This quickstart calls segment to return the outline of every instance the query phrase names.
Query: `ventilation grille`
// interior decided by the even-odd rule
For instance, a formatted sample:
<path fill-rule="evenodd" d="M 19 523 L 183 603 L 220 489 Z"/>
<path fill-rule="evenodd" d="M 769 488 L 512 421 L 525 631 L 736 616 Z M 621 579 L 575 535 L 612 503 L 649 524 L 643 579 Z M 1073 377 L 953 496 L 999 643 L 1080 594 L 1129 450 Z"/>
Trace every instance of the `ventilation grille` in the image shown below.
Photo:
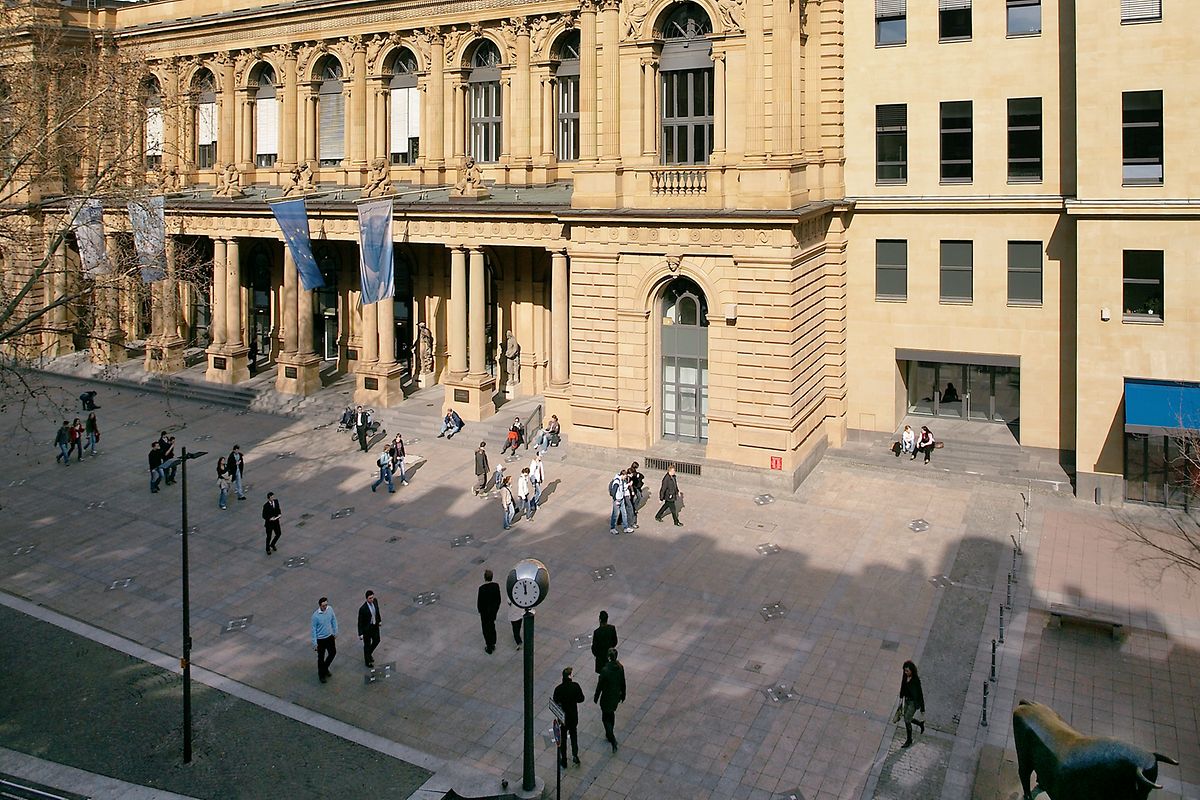
<path fill-rule="evenodd" d="M 702 465 L 648 456 L 644 458 L 645 468 L 650 470 L 665 471 L 670 465 L 674 465 L 677 473 L 696 476 L 700 476 L 702 471 Z"/>

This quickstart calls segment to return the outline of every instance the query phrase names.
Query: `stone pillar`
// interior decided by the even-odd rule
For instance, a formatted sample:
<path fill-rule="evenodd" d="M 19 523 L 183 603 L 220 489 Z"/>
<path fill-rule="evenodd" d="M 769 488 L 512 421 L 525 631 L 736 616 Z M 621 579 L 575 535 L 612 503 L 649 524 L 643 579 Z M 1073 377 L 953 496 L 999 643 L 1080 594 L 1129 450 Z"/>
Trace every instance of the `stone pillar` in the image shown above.
<path fill-rule="evenodd" d="M 285 351 L 279 355 L 275 389 L 283 393 L 309 396 L 321 388 L 320 372 L 320 357 L 313 351 L 312 292 L 304 290 L 300 284 L 295 264 L 290 253 L 285 246 L 284 271 L 284 323 Z"/>
<path fill-rule="evenodd" d="M 580 24 L 581 38 L 580 61 L 580 161 L 595 161 L 597 153 L 596 144 L 597 109 L 597 16 L 595 0 L 584 0 L 581 4 Z"/>
<path fill-rule="evenodd" d="M 486 274 L 483 250 L 477 246 L 469 249 L 469 303 L 468 307 L 469 365 L 468 374 L 474 376 L 486 375 L 488 354 L 486 347 L 486 290 Z"/>
<path fill-rule="evenodd" d="M 349 118 L 350 132 L 350 160 L 349 169 L 351 186 L 362 184 L 362 175 L 367 167 L 366 155 L 368 94 L 367 89 L 366 43 L 361 36 L 351 36 L 350 40 L 353 48 L 352 55 L 353 72 Z"/>
<path fill-rule="evenodd" d="M 459 82 L 457 78 L 453 78 L 451 94 L 452 100 L 452 139 L 453 157 L 456 163 L 460 162 L 465 156 L 465 131 L 466 125 L 465 120 L 468 86 L 464 83 Z"/>
<path fill-rule="evenodd" d="M 642 97 L 642 130 L 643 134 L 642 151 L 643 155 L 653 155 L 656 151 L 657 130 L 659 125 L 659 121 L 657 113 L 657 96 L 656 65 L 653 58 L 646 57 L 640 60 L 643 80 Z"/>
<path fill-rule="evenodd" d="M 211 345 L 220 352 L 226 344 L 228 323 L 227 322 L 228 307 L 227 300 L 227 272 L 226 265 L 227 253 L 226 240 L 218 238 L 213 240 L 214 253 L 212 265 L 213 273 L 211 301 L 212 310 L 211 327 Z"/>
<path fill-rule="evenodd" d="M 430 182 L 438 183 L 440 171 L 444 166 L 444 143 L 445 139 L 444 120 L 445 87 L 444 74 L 445 62 L 443 38 L 439 29 L 426 29 L 431 45 L 430 66 L 428 84 L 428 94 L 426 107 L 428 111 L 427 141 L 421 143 L 425 156 L 426 165 L 435 170 Z"/>
<path fill-rule="evenodd" d="M 552 264 L 551 287 L 552 294 L 551 317 L 552 340 L 551 345 L 551 369 L 550 384 L 557 386 L 565 386 L 569 381 L 569 306 L 569 293 L 567 259 L 566 251 L 553 251 L 551 258 Z"/>
<path fill-rule="evenodd" d="M 402 382 L 402 366 L 396 362 L 394 311 L 394 298 L 388 297 L 363 308 L 370 309 L 375 325 L 369 325 L 364 312 L 365 342 L 378 340 L 378 361 L 371 364 L 361 364 L 356 371 L 356 389 L 354 395 L 355 402 L 380 407 L 394 407 L 404 400 Z"/>
<path fill-rule="evenodd" d="M 280 156 L 276 166 L 277 171 L 283 172 L 288 171 L 297 164 L 298 96 L 297 52 L 293 45 L 285 45 L 283 49 L 284 60 L 283 103 L 281 111 L 280 140 Z"/>
<path fill-rule="evenodd" d="M 227 52 L 222 52 L 216 57 L 221 78 L 220 95 L 220 111 L 216 166 L 216 170 L 220 171 L 226 165 L 235 162 L 234 150 L 236 141 L 235 128 L 237 98 L 235 91 L 235 77 L 233 57 Z"/>
<path fill-rule="evenodd" d="M 317 110 L 318 96 L 309 90 L 304 97 L 305 117 L 303 129 L 304 143 L 303 160 L 314 162 L 314 169 L 316 169 L 317 151 Z"/>
<path fill-rule="evenodd" d="M 395 323 L 394 296 L 381 299 L 376 305 L 377 309 L 377 329 L 379 353 L 379 362 L 383 365 L 393 365 L 396 361 Z"/>
<path fill-rule="evenodd" d="M 620 159 L 620 137 L 621 99 L 619 57 L 619 0 L 603 0 L 603 43 L 600 51 L 603 68 L 601 76 L 604 88 L 604 106 L 601 118 L 602 137 L 600 153 L 601 160 L 614 161 Z"/>
<path fill-rule="evenodd" d="M 173 167 L 182 172 L 184 165 L 184 160 L 180 158 L 180 119 L 182 112 L 179 106 L 180 97 L 177 90 L 178 74 L 178 65 L 174 59 L 169 59 L 166 64 L 167 70 L 166 79 L 161 87 L 162 95 L 163 130 L 163 143 L 162 166 L 164 171 Z"/>
<path fill-rule="evenodd" d="M 376 158 L 390 159 L 388 133 L 389 107 L 389 90 L 386 83 L 382 83 L 373 90 L 374 106 L 374 120 L 373 129 L 375 133 L 372 150 L 368 157 L 368 163 L 373 164 Z"/>
<path fill-rule="evenodd" d="M 239 151 L 236 155 L 238 169 L 243 172 L 254 169 L 256 164 L 254 141 L 255 132 L 256 100 L 253 94 L 249 89 L 240 95 L 241 133 Z"/>
<path fill-rule="evenodd" d="M 746 7 L 746 72 L 744 85 L 747 99 L 745 122 L 746 126 L 745 151 L 748 160 L 765 160 L 765 129 L 764 122 L 765 108 L 764 89 L 765 83 L 763 13 L 762 3 L 752 2 Z"/>
<path fill-rule="evenodd" d="M 555 82 L 552 77 L 547 77 L 541 82 L 542 88 L 542 131 L 541 154 L 547 162 L 552 158 L 555 152 L 555 133 L 556 129 L 554 113 L 554 100 Z"/>
<path fill-rule="evenodd" d="M 244 344 L 242 334 L 245 321 L 242 313 L 241 292 L 240 248 L 238 238 L 227 239 L 226 275 L 226 320 L 227 328 L 226 341 L 231 351 L 243 348 Z"/>
<path fill-rule="evenodd" d="M 298 352 L 302 357 L 311 355 L 315 355 L 313 337 L 313 291 L 305 289 L 302 282 L 297 283 L 297 322 Z"/>
<path fill-rule="evenodd" d="M 156 282 L 159 293 L 160 319 L 159 337 L 153 347 L 148 343 L 146 349 L 146 371 L 170 373 L 182 370 L 184 366 L 184 350 L 186 343 L 179 334 L 179 288 L 177 278 L 175 237 L 168 235 L 165 242 L 166 256 L 166 274 L 163 280 Z"/>
<path fill-rule="evenodd" d="M 363 326 L 362 335 L 362 347 L 360 353 L 359 368 L 374 364 L 379 361 L 378 328 L 378 304 L 363 304 L 362 309 Z"/>
<path fill-rule="evenodd" d="M 290 251 L 285 244 L 284 251 L 283 272 L 282 315 L 283 337 L 284 341 L 282 354 L 295 356 L 298 352 L 297 317 L 297 291 L 298 275 L 295 264 Z"/>
<path fill-rule="evenodd" d="M 453 375 L 464 375 L 467 371 L 467 298 L 466 249 L 459 247 L 451 249 L 451 280 L 448 322 L 449 372 Z"/>
<path fill-rule="evenodd" d="M 714 102 L 713 106 L 714 116 L 713 151 L 714 161 L 723 161 L 726 148 L 726 56 L 724 52 L 713 51 L 711 55 L 714 65 Z"/>
<path fill-rule="evenodd" d="M 793 20 L 796 13 L 790 2 L 772 3 L 773 12 L 772 31 L 772 139 L 771 154 L 776 158 L 790 161 L 795 149 L 792 132 L 793 61 L 792 50 L 794 45 Z M 718 76 L 714 74 L 718 92 L 721 85 Z M 714 103 L 714 118 L 718 112 Z M 717 70 L 722 66 L 717 64 Z"/>
<path fill-rule="evenodd" d="M 532 100 L 530 92 L 530 32 L 524 16 L 512 19 L 513 28 L 516 34 L 516 47 L 515 68 L 512 81 L 512 92 L 513 98 L 511 106 L 513 123 L 512 128 L 512 154 L 517 166 L 526 166 L 530 158 L 531 131 L 530 129 Z"/>

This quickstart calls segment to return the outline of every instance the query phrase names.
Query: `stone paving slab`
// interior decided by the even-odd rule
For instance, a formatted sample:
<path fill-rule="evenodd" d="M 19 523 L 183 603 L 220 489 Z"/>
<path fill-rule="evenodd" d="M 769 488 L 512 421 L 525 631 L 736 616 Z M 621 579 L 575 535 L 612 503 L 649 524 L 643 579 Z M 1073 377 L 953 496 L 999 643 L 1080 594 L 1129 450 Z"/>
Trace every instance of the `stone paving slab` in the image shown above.
<path fill-rule="evenodd" d="M 64 470 L 51 458 L 52 421 L 36 443 L 10 416 L 0 417 L 0 438 L 24 469 L 25 485 L 1 489 L 7 517 L 0 535 L 0 587 L 171 652 L 177 645 L 178 485 L 150 496 L 143 466 L 148 442 L 167 421 L 186 422 L 188 435 L 211 433 L 213 456 L 238 440 L 247 454 L 251 499 L 217 511 L 211 457 L 193 463 L 190 512 L 194 659 L 210 670 L 444 760 L 514 779 L 521 765 L 521 660 L 501 616 L 497 653 L 484 654 L 473 598 L 485 566 L 502 579 L 514 561 L 533 554 L 551 568 L 552 592 L 537 614 L 537 730 L 550 727 L 545 703 L 564 666 L 573 666 L 587 693 L 595 686 L 590 653 L 573 645 L 606 607 L 618 628 L 629 697 L 616 716 L 621 751 L 609 753 L 594 705 L 581 708 L 581 767 L 566 770 L 563 795 L 571 798 L 776 797 L 961 797 L 968 795 L 980 747 L 1007 725 L 979 729 L 978 687 L 987 674 L 987 646 L 996 633 L 990 612 L 975 612 L 1003 601 L 1012 510 L 1021 505 L 1018 488 L 929 470 L 904 472 L 828 458 L 795 495 L 757 506 L 752 493 L 683 483 L 685 527 L 656 524 L 644 508 L 636 534 L 608 535 L 607 472 L 583 464 L 550 462 L 548 495 L 536 518 L 501 531 L 499 500 L 471 497 L 473 434 L 421 441 L 422 466 L 396 494 L 370 493 L 371 460 L 344 434 L 303 421 L 199 409 L 146 396 L 104 407 L 105 455 Z M 1075 519 L 1086 530 L 1088 509 L 1072 500 L 1039 494 L 1012 622 L 1015 638 L 1002 655 L 997 714 L 1013 703 L 1021 649 L 1034 646 L 1026 622 L 1041 572 L 1037 539 Z M 891 719 L 902 660 L 931 663 L 925 685 L 931 716 L 948 721 L 902 752 Z M 378 661 L 396 663 L 394 678 L 365 684 L 352 625 L 366 588 L 379 594 L 384 622 Z M 318 595 L 330 596 L 344 629 L 333 681 L 317 683 L 306 626 Z M 279 554 L 264 556 L 259 509 L 265 490 L 277 492 L 285 509 Z M 1180 719 L 1190 672 L 1169 673 L 1173 717 Z M 1119 708 L 1113 730 L 1140 743 L 1135 718 Z M 538 773 L 553 780 L 551 754 L 538 738 Z M 1170 612 L 1184 633 L 1197 617 L 1193 607 Z M 221 633 L 228 620 L 252 615 L 244 630 Z M 940 672 L 933 653 L 950 649 L 955 660 Z M 786 613 L 765 621 L 759 610 L 777 603 Z M 437 592 L 436 604 L 417 605 L 414 596 Z M 113 580 L 133 576 L 128 588 L 107 590 Z M 302 554 L 305 566 L 287 569 L 284 560 Z M 592 571 L 608 566 L 615 574 L 596 582 Z"/>

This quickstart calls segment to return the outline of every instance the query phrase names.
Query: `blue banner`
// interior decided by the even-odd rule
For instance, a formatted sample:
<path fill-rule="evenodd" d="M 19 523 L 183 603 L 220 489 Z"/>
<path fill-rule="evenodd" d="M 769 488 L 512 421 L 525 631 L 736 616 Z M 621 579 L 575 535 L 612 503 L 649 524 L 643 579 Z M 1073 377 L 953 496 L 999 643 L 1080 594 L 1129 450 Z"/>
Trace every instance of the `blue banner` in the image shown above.
<path fill-rule="evenodd" d="M 305 200 L 300 198 L 294 200 L 280 201 L 269 204 L 284 237 L 286 246 L 294 261 L 304 290 L 309 291 L 326 286 L 312 252 Z"/>
<path fill-rule="evenodd" d="M 136 255 L 143 283 L 151 283 L 165 278 L 166 255 L 165 244 L 165 202 L 163 196 L 151 196 L 128 202 L 128 208 Z"/>
<path fill-rule="evenodd" d="M 358 204 L 360 252 L 361 297 L 363 305 L 372 304 L 394 295 L 394 288 L 392 227 L 393 219 L 393 199 L 386 199 Z"/>

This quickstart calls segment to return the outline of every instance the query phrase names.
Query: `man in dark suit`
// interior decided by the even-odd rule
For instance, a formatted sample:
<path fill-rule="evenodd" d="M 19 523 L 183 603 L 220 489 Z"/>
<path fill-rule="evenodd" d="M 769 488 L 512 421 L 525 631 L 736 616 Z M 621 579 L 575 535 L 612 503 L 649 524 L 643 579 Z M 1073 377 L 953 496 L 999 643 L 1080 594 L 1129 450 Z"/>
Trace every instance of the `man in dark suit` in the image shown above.
<path fill-rule="evenodd" d="M 277 543 L 281 535 L 281 528 L 280 524 L 281 512 L 280 504 L 272 492 L 268 492 L 262 511 L 266 540 L 266 551 L 268 555 L 277 550 Z"/>
<path fill-rule="evenodd" d="M 380 627 L 381 621 L 378 602 L 373 591 L 369 590 L 365 594 L 365 602 L 360 608 L 358 614 L 358 635 L 363 644 L 365 665 L 369 668 L 374 667 L 373 654 L 380 642 Z"/>
<path fill-rule="evenodd" d="M 593 700 L 600 705 L 606 738 L 615 753 L 618 749 L 618 743 L 614 734 L 615 712 L 620 703 L 625 700 L 626 686 L 623 667 L 617 659 L 618 652 L 614 647 L 607 651 L 607 662 L 601 672 Z"/>
<path fill-rule="evenodd" d="M 618 639 L 615 627 L 607 622 L 609 618 L 606 610 L 602 610 L 599 614 L 599 625 L 593 633 L 591 647 L 591 651 L 595 660 L 595 673 L 600 674 L 607 661 L 608 650 L 617 646 Z"/>
<path fill-rule="evenodd" d="M 364 452 L 368 452 L 367 435 L 370 422 L 370 416 L 360 404 L 356 409 L 355 420 L 356 431 L 361 450 Z"/>
<path fill-rule="evenodd" d="M 577 729 L 578 723 L 578 704 L 585 701 L 585 696 L 580 685 L 572 680 L 571 676 L 573 671 L 571 667 L 565 667 L 562 672 L 562 683 L 554 689 L 553 698 L 554 702 L 562 708 L 564 717 L 562 732 L 559 747 L 559 753 L 560 763 L 563 768 L 567 768 L 567 741 L 570 737 L 574 764 L 579 765 Z"/>
<path fill-rule="evenodd" d="M 474 465 L 476 480 L 474 492 L 477 496 L 482 493 L 486 495 L 486 491 L 490 474 L 490 470 L 488 458 L 485 451 L 486 443 L 481 441 L 474 455 L 475 465 Z"/>
<path fill-rule="evenodd" d="M 679 490 L 675 472 L 675 466 L 672 464 L 668 466 L 667 473 L 663 478 L 658 498 L 664 502 L 655 515 L 656 521 L 661 522 L 666 513 L 670 512 L 675 526 L 682 526 L 678 514 L 678 501 L 682 494 Z"/>
<path fill-rule="evenodd" d="M 483 634 L 485 641 L 485 652 L 491 654 L 495 648 L 497 635 L 495 625 L 496 618 L 501 605 L 501 594 L 499 585 L 493 581 L 493 571 L 486 568 L 484 575 L 484 583 L 479 587 L 477 599 L 477 609 L 480 615 Z"/>

